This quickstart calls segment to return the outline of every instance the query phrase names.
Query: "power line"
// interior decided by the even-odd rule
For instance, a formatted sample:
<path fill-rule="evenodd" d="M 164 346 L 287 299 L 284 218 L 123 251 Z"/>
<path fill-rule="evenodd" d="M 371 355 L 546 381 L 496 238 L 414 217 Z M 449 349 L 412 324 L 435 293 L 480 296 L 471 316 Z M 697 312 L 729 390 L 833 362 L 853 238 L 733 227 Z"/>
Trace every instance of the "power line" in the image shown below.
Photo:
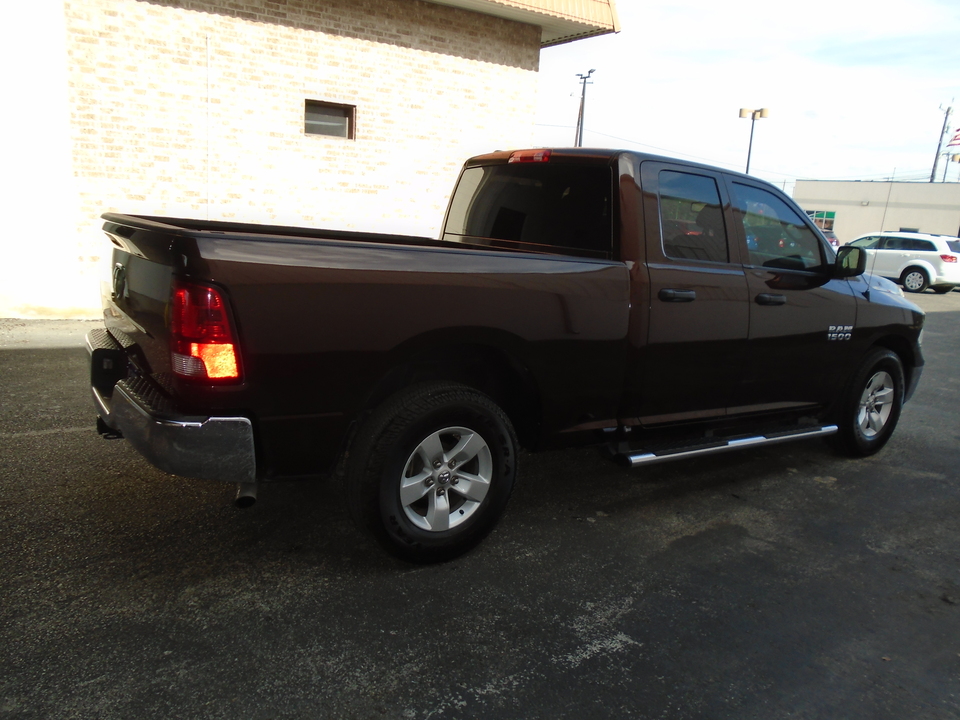
<path fill-rule="evenodd" d="M 589 133 L 622 141 L 645 148 L 649 148 L 673 156 L 682 157 L 699 161 L 704 163 L 728 168 L 732 170 L 737 170 L 733 163 L 689 154 L 671 149 L 651 145 L 631 139 L 597 131 L 592 129 Z M 769 170 L 761 169 L 766 174 L 778 175 L 788 179 L 797 178 L 797 174 L 792 174 Z M 569 129 L 570 126 L 564 125 L 555 125 L 539 123 L 535 123 L 536 126 L 545 127 L 551 127 Z"/>
<path fill-rule="evenodd" d="M 643 147 L 652 149 L 678 156 L 680 156 L 718 165 L 723 164 L 729 165 L 729 163 L 722 163 L 719 161 L 679 152 L 670 149 L 654 146 L 634 140 L 592 130 L 589 133 L 607 137 Z M 571 126 L 563 125 L 555 125 L 551 124 L 535 123 L 536 126 L 569 129 Z"/>
<path fill-rule="evenodd" d="M 894 174 L 886 173 L 879 173 L 867 175 L 834 177 L 820 177 L 814 179 L 821 180 L 844 182 L 861 181 L 896 181 L 905 182 L 924 181 L 927 176 L 927 171 L 918 169 L 898 172 Z M 606 137 L 675 156 L 736 170 L 732 163 L 690 154 L 637 141 L 632 139 L 601 132 L 592 129 L 590 133 Z M 787 173 L 764 169 L 760 169 L 761 173 L 779 176 L 788 180 L 807 179 L 801 173 Z M 571 129 L 570 125 L 559 125 L 540 123 L 534 123 L 535 126 Z"/>
<path fill-rule="evenodd" d="M 821 177 L 815 179 L 827 181 L 846 181 L 850 182 L 854 181 L 875 182 L 903 182 L 924 181 L 928 180 L 929 172 L 925 170 L 913 170 L 899 171 L 895 173 L 879 173 L 868 175 L 859 175 L 855 177 L 848 176 L 838 177 Z"/>

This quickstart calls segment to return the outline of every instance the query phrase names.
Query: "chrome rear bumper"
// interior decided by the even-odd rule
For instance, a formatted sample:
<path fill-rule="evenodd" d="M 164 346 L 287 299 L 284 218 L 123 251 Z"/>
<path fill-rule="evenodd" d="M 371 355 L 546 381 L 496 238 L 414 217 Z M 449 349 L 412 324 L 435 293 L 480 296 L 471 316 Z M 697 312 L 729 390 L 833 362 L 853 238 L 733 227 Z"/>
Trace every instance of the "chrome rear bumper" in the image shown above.
<path fill-rule="evenodd" d="M 91 356 L 92 393 L 97 412 L 106 426 L 122 434 L 141 455 L 158 468 L 168 473 L 190 477 L 244 483 L 256 482 L 256 463 L 252 422 L 247 417 L 181 416 L 158 410 L 151 401 L 149 394 L 142 391 L 145 381 L 121 379 L 108 390 L 103 381 L 103 370 L 95 366 L 100 356 L 120 348 L 107 347 L 112 340 L 103 337 L 102 331 L 94 331 L 87 335 L 87 346 Z"/>

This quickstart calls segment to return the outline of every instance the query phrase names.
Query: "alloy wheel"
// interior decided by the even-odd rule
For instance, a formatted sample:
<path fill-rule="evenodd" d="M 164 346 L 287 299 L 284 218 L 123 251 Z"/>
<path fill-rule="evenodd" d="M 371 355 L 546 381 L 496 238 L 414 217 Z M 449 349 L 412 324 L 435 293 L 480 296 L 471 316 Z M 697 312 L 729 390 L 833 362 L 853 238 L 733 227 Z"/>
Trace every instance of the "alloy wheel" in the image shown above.
<path fill-rule="evenodd" d="M 467 520 L 477 511 L 487 494 L 493 474 L 493 458 L 488 444 L 479 433 L 464 427 L 449 427 L 437 431 L 422 440 L 406 461 L 400 484 L 400 503 L 407 518 L 416 526 L 426 531 L 441 532 L 454 528 Z"/>
<path fill-rule="evenodd" d="M 857 420 L 860 430 L 866 438 L 870 439 L 878 435 L 883 429 L 892 412 L 895 395 L 895 390 L 893 378 L 888 372 L 881 370 L 873 375 L 867 384 L 861 396 Z"/>

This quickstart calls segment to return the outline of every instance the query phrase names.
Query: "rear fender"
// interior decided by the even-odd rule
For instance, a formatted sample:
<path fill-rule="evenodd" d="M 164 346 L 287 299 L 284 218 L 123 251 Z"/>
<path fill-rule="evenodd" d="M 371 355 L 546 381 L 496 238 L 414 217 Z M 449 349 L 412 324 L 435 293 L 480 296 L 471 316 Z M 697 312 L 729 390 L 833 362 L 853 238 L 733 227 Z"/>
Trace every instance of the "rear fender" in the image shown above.
<path fill-rule="evenodd" d="M 540 426 L 540 392 L 535 378 L 522 358 L 522 340 L 512 334 L 487 328 L 450 328 L 432 331 L 409 339 L 392 351 L 388 363 L 389 370 L 375 383 L 363 401 L 362 413 L 368 412 L 381 404 L 390 396 L 414 383 L 443 380 L 460 383 L 479 390 L 495 401 L 511 418 L 522 444 L 529 445 L 535 442 Z"/>
<path fill-rule="evenodd" d="M 901 264 L 897 272 L 897 278 L 901 277 L 904 271 L 910 268 L 920 268 L 926 273 L 930 282 L 934 282 L 939 274 L 936 268 L 930 263 L 924 260 L 912 259 Z"/>

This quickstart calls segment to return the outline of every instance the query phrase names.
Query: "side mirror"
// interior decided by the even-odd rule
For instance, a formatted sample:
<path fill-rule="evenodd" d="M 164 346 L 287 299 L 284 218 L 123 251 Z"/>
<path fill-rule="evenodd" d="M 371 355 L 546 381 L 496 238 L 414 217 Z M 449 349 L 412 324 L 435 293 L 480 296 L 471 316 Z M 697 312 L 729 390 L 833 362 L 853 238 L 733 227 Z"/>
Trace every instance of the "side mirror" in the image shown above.
<path fill-rule="evenodd" d="M 862 275 L 865 271 L 867 258 L 866 254 L 861 247 L 856 247 L 848 245 L 844 245 L 837 249 L 837 255 L 834 268 L 834 275 L 839 278 L 854 277 Z"/>

